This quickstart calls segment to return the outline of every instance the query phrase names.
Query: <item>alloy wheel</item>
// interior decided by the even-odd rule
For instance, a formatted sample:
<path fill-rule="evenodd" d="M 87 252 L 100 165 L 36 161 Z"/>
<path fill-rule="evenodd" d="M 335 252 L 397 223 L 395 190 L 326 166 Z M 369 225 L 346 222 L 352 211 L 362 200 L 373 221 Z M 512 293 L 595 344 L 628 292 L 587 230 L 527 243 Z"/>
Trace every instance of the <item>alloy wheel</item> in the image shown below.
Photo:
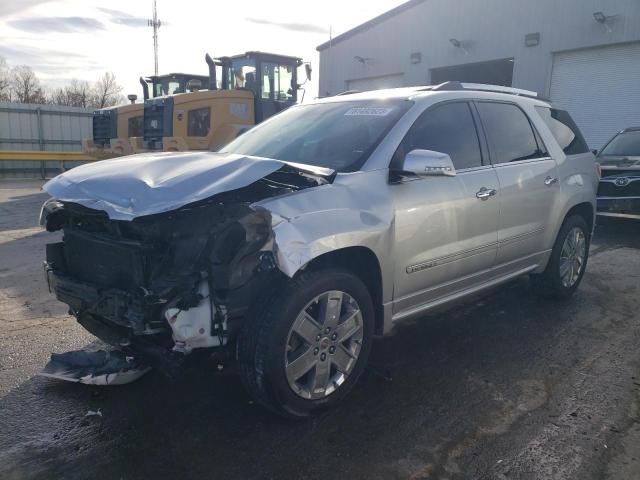
<path fill-rule="evenodd" d="M 578 280 L 582 272 L 584 266 L 586 254 L 586 238 L 582 228 L 574 227 L 569 232 L 565 239 L 560 256 L 560 276 L 562 284 L 565 288 L 572 288 Z"/>
<path fill-rule="evenodd" d="M 363 333 L 363 318 L 360 308 L 354 298 L 342 291 L 329 291 L 319 295 L 311 301 L 300 311 L 288 333 L 284 362 L 287 381 L 291 389 L 302 398 L 313 400 L 325 397 L 336 391 L 345 381 L 356 365 L 362 347 Z"/>

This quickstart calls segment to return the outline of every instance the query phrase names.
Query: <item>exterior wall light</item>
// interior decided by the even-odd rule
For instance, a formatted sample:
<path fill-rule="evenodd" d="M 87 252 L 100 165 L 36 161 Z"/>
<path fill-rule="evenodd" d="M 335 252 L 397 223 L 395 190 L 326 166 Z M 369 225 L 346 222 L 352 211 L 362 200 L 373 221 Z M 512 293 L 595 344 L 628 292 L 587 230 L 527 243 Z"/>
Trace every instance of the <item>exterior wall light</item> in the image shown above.
<path fill-rule="evenodd" d="M 605 15 L 602 11 L 598 11 L 593 13 L 593 17 L 596 22 L 604 26 L 610 34 L 612 30 L 609 24 L 614 20 L 615 20 L 618 15 Z"/>
<path fill-rule="evenodd" d="M 540 35 L 539 31 L 534 33 L 530 33 L 525 35 L 525 46 L 528 47 L 534 47 L 539 45 L 540 41 Z"/>
<path fill-rule="evenodd" d="M 368 57 L 364 57 L 357 55 L 355 57 L 354 55 L 354 60 L 358 61 L 359 62 L 363 65 L 364 65 L 372 60 Z"/>
<path fill-rule="evenodd" d="M 469 42 L 459 40 L 455 38 L 450 38 L 449 41 L 454 47 L 463 50 L 466 56 L 469 53 L 467 47 L 469 43 Z"/>

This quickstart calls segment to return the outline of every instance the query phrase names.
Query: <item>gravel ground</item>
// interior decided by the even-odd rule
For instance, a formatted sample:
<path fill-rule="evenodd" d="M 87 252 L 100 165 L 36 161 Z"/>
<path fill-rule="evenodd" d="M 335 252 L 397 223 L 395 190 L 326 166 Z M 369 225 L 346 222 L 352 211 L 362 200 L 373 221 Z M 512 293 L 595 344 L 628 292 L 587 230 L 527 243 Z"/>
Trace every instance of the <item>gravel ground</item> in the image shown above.
<path fill-rule="evenodd" d="M 33 377 L 52 353 L 80 347 L 93 341 L 47 292 L 41 270 L 44 246 L 53 236 L 36 227 L 38 210 L 46 195 L 39 193 L 40 182 L 0 182 L 0 479 L 157 479 L 192 478 L 265 479 L 269 478 L 456 479 L 640 479 L 640 221 L 608 221 L 598 225 L 587 273 L 575 298 L 563 303 L 544 301 L 532 294 L 527 279 L 520 279 L 491 292 L 398 327 L 391 336 L 375 344 L 370 367 L 343 406 L 307 422 L 293 423 L 274 417 L 251 402 L 230 369 L 215 373 L 213 369 L 192 370 L 173 383 L 153 372 L 134 384 L 120 387 L 92 387 Z M 91 409 L 101 415 L 85 416 Z"/>

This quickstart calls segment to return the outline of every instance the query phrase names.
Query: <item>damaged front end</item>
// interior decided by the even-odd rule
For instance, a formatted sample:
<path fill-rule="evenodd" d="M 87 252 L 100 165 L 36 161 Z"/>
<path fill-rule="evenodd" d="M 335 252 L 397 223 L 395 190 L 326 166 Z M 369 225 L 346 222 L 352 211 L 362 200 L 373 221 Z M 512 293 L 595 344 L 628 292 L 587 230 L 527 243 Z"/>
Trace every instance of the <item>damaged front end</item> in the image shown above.
<path fill-rule="evenodd" d="M 170 373 L 195 349 L 212 348 L 224 350 L 237 333 L 243 317 L 255 298 L 285 278 L 278 268 L 270 211 L 253 205 L 258 201 L 326 183 L 327 179 L 305 173 L 290 165 L 283 164 L 279 169 L 243 187 L 221 192 L 170 211 L 136 217 L 130 220 L 112 219 L 104 210 L 92 209 L 77 202 L 58 198 L 44 204 L 41 220 L 48 231 L 63 231 L 62 242 L 47 244 L 45 268 L 49 288 L 87 330 L 103 341 L 141 359 L 144 363 Z"/>

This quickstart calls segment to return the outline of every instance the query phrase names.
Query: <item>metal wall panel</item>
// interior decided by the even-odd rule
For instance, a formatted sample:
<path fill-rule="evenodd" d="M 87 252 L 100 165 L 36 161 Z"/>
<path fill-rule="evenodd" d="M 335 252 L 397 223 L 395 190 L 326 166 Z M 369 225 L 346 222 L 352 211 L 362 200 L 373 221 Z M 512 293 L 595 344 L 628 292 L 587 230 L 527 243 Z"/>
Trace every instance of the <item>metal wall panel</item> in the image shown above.
<path fill-rule="evenodd" d="M 0 150 L 23 151 L 81 151 L 81 139 L 90 137 L 92 129 L 92 109 L 46 105 L 21 104 L 0 102 Z M 17 161 L 0 161 L 0 178 L 29 178 L 40 177 L 44 173 L 48 175 L 57 173 L 59 166 L 52 162 L 47 165 L 43 165 L 39 162 Z M 70 166 L 78 163 L 74 161 Z"/>
<path fill-rule="evenodd" d="M 370 78 L 403 72 L 396 86 L 423 85 L 431 83 L 430 69 L 454 66 L 514 57 L 513 86 L 536 91 L 548 96 L 549 92 L 553 54 L 557 52 L 640 41 L 640 0 L 455 0 L 427 0 L 392 16 L 388 16 L 342 37 L 334 37 L 330 47 L 326 43 L 320 51 L 319 80 L 319 96 L 340 94 L 351 79 Z M 540 33 L 539 45 L 529 47 L 525 45 L 525 36 L 531 33 Z M 612 17 L 606 26 L 594 21 L 593 13 L 600 11 Z M 454 38 L 463 44 L 465 48 L 456 48 L 451 42 Z M 412 54 L 420 54 L 418 62 L 412 62 Z"/>

